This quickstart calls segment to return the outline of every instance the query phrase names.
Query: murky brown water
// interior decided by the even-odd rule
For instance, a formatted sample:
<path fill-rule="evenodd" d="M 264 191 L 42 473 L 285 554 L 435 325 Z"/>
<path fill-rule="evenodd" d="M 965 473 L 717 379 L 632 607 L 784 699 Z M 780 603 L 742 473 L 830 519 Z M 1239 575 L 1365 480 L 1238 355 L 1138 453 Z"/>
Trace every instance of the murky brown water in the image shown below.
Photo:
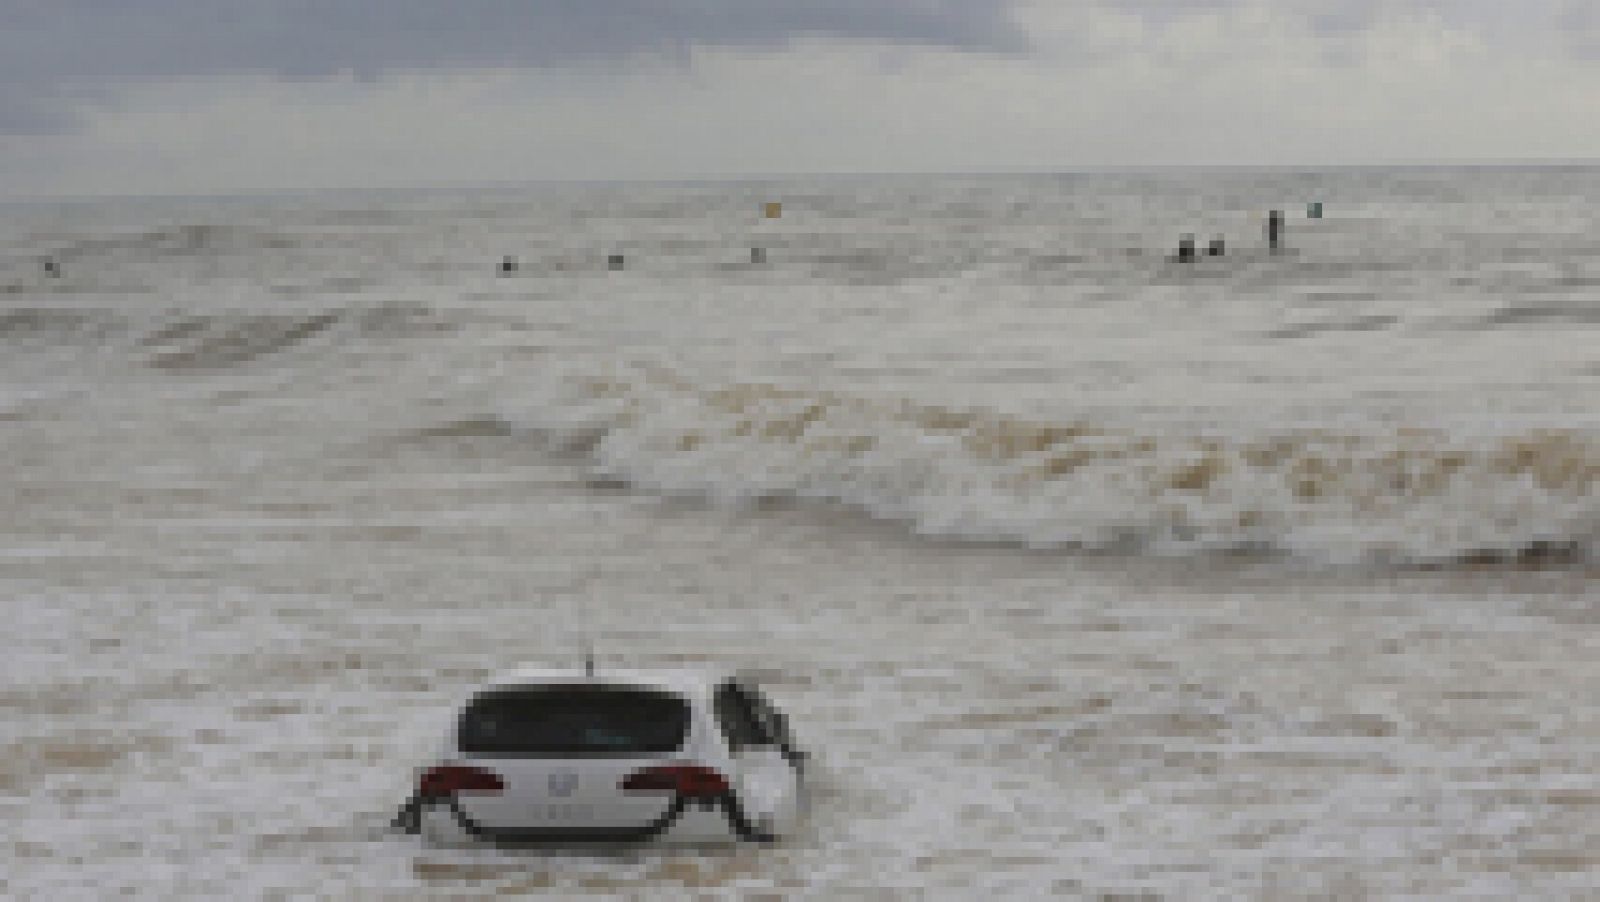
<path fill-rule="evenodd" d="M 1001 220 L 963 268 L 947 234 L 886 233 L 924 208 L 890 186 L 817 195 L 817 212 L 862 203 L 845 235 L 796 197 L 770 272 L 718 265 L 716 191 L 662 188 L 657 216 L 599 205 L 593 221 L 560 237 L 560 204 L 520 202 L 491 217 L 478 201 L 384 201 L 357 222 L 316 206 L 9 211 L 0 484 L 0 592 L 8 619 L 0 696 L 0 811 L 8 825 L 1 889 L 18 897 L 292 895 L 393 898 L 422 894 L 873 898 L 1146 894 L 1161 896 L 1580 896 L 1600 882 L 1600 632 L 1593 550 L 1597 378 L 1586 327 L 1514 324 L 1441 338 L 1432 326 L 1492 303 L 1474 289 L 1431 308 L 1387 276 L 1353 277 L 1411 324 L 1402 330 L 1266 337 L 1309 309 L 1279 295 L 1351 288 L 1308 240 L 1289 273 L 1262 259 L 1192 278 L 1128 257 L 1048 258 L 1045 222 Z M 710 850 L 435 850 L 382 829 L 457 698 L 488 674 L 522 661 L 577 666 L 584 634 L 607 661 L 647 667 L 709 661 L 764 670 L 819 767 L 806 833 L 775 847 Z M 1537 278 L 1513 253 L 1480 265 L 1414 264 L 1409 280 Z M 649 233 L 635 272 L 585 271 L 583 246 Z M 825 236 L 844 245 L 883 241 L 910 276 L 811 247 Z M 537 243 L 562 269 L 495 279 L 498 254 Z M 1569 281 L 1595 269 L 1574 231 L 1541 266 Z M 43 282 L 23 254 L 72 247 L 64 282 Z M 1366 241 L 1355 225 L 1334 223 L 1324 257 Z M 1428 224 L 1448 217 L 1404 204 L 1366 211 Z M 1020 270 L 997 251 L 1003 237 L 1036 253 Z M 1125 292 L 1117 307 L 1093 300 L 1108 284 Z M 1079 222 L 1080 244 L 1113 239 Z M 227 226 L 173 233 L 172 220 Z M 1131 242 L 1145 224 L 1106 226 Z"/>

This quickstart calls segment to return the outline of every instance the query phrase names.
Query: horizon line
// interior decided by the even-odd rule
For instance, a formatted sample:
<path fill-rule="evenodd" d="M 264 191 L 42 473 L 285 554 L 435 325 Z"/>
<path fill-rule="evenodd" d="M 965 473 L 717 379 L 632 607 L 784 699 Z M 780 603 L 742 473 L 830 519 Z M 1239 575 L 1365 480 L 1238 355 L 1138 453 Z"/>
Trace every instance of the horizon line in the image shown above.
<path fill-rule="evenodd" d="M 161 192 L 157 193 L 113 192 L 73 194 L 0 195 L 0 205 L 40 205 L 92 203 L 98 201 L 149 201 L 285 199 L 315 194 L 346 195 L 472 191 L 553 186 L 579 186 L 752 183 L 815 179 L 919 178 L 967 178 L 1037 176 L 1110 175 L 1130 173 L 1243 172 L 1330 172 L 1372 170 L 1455 170 L 1578 169 L 1600 167 L 1600 157 L 1506 158 L 1345 163 L 1195 163 L 1117 164 L 1052 167 L 1023 166 L 942 170 L 825 170 L 732 174 L 698 174 L 671 176 L 563 177 L 516 179 L 418 181 L 364 186 L 263 188 L 230 191 Z"/>

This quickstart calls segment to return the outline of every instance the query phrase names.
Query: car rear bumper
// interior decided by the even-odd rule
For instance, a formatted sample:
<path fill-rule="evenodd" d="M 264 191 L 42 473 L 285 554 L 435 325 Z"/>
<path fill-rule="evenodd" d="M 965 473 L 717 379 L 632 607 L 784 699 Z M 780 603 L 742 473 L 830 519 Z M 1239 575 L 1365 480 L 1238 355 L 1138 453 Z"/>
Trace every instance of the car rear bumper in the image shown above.
<path fill-rule="evenodd" d="M 472 818 L 452 799 L 441 799 L 423 806 L 418 813 L 418 826 L 424 834 L 437 841 L 454 842 L 485 841 L 498 844 L 563 844 L 716 843 L 740 840 L 769 841 L 775 838 L 747 819 L 737 800 L 730 796 L 707 803 L 676 798 L 662 816 L 645 824 L 627 827 L 528 827 L 488 826 Z"/>

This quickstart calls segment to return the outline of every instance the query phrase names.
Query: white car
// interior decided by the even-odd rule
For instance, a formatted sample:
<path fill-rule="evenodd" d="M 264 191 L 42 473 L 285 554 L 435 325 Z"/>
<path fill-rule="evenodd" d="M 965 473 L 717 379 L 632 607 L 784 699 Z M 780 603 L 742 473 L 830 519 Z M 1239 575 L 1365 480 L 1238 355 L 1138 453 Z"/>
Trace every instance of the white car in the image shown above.
<path fill-rule="evenodd" d="M 446 844 L 473 839 L 501 842 L 774 840 L 793 832 L 801 813 L 805 756 L 795 745 L 784 719 L 751 680 L 729 673 L 564 672 L 527 668 L 493 679 L 466 702 L 436 762 L 421 771 L 415 793 L 396 819 L 396 826 Z"/>

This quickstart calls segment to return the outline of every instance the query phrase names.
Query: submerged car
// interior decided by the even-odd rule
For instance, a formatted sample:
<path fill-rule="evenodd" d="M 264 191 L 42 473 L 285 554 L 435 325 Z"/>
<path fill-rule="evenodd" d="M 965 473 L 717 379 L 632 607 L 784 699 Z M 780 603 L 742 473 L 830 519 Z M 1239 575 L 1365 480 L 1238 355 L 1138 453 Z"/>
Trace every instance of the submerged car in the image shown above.
<path fill-rule="evenodd" d="M 414 795 L 397 817 L 397 826 L 447 844 L 475 839 L 499 842 L 773 841 L 794 831 L 803 805 L 805 754 L 796 747 L 785 718 L 750 679 L 731 673 L 565 672 L 529 669 L 505 674 L 478 690 L 465 704 L 435 763 L 421 771 Z"/>

